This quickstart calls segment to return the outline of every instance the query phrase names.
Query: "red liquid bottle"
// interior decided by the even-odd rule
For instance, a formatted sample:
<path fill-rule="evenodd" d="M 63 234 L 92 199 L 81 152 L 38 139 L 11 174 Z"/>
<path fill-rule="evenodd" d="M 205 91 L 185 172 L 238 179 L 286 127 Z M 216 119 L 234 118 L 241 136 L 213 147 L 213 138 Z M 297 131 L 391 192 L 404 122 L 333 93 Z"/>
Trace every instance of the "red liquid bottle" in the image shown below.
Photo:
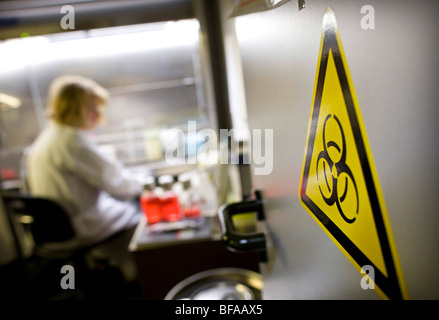
<path fill-rule="evenodd" d="M 176 221 L 180 220 L 181 216 L 181 211 L 178 196 L 172 191 L 173 177 L 169 175 L 159 177 L 159 183 L 163 189 L 163 193 L 161 196 L 161 213 L 163 217 L 166 221 Z"/>
<path fill-rule="evenodd" d="M 140 198 L 140 204 L 141 208 L 147 219 L 148 224 L 153 224 L 162 221 L 161 203 L 161 199 L 153 192 L 155 186 L 154 182 L 155 181 L 151 179 L 144 184 L 144 190 Z"/>
<path fill-rule="evenodd" d="M 197 206 L 186 207 L 184 213 L 185 217 L 190 218 L 198 218 L 200 215 L 200 208 Z"/>

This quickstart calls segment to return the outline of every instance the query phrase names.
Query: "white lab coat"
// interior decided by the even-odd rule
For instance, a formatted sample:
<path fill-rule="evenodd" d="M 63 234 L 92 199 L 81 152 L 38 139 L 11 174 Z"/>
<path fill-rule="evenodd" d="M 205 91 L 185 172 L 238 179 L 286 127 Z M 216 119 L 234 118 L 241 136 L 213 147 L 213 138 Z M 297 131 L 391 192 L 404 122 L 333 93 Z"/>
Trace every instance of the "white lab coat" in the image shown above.
<path fill-rule="evenodd" d="M 33 144 L 27 158 L 27 170 L 29 191 L 35 196 L 46 197 L 57 201 L 68 210 L 77 237 L 66 246 L 84 246 L 96 243 L 109 237 L 118 232 L 135 226 L 141 215 L 138 207 L 133 200 L 142 190 L 141 184 L 119 163 L 106 158 L 99 151 L 87 138 L 86 132 L 54 122 L 50 122 Z"/>

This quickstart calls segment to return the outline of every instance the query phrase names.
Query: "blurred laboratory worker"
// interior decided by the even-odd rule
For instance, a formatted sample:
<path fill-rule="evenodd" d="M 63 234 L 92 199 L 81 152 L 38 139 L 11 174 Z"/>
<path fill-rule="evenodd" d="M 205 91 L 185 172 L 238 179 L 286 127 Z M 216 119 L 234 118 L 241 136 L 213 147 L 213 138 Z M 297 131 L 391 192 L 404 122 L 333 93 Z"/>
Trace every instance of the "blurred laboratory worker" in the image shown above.
<path fill-rule="evenodd" d="M 126 233 L 131 234 L 141 215 L 137 199 L 142 189 L 141 183 L 127 171 L 121 163 L 104 156 L 86 134 L 103 121 L 105 104 L 109 98 L 108 92 L 93 80 L 74 75 L 64 75 L 55 79 L 50 87 L 47 115 L 51 120 L 26 153 L 26 179 L 29 191 L 34 196 L 51 199 L 62 205 L 68 213 L 76 236 L 71 241 L 47 244 L 47 250 L 56 250 L 94 245 L 116 235 Z M 127 251 L 129 237 L 126 235 L 126 245 L 121 251 Z M 108 250 L 112 254 L 124 256 L 124 252 L 116 252 Z"/>

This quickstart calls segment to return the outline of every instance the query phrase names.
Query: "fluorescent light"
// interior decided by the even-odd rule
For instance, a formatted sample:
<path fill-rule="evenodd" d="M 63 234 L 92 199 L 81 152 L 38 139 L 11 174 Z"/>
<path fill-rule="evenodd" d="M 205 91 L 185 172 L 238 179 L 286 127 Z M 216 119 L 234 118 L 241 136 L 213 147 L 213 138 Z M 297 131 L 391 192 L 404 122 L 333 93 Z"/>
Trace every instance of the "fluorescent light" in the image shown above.
<path fill-rule="evenodd" d="M 0 109 L 3 110 L 11 109 L 15 109 L 21 106 L 21 101 L 20 99 L 6 94 L 0 93 Z"/>
<path fill-rule="evenodd" d="M 160 30 L 157 25 L 151 30 L 151 26 L 145 25 L 143 32 L 141 24 L 135 28 L 125 28 L 127 33 L 124 33 L 122 27 L 112 30 L 114 28 L 99 32 L 92 30 L 88 32 L 80 31 L 68 33 L 65 37 L 74 39 L 60 40 L 65 35 L 53 35 L 13 39 L 0 42 L 0 73 L 15 71 L 28 65 L 33 65 L 67 59 L 79 59 L 109 55 L 122 55 L 129 52 L 136 52 L 164 48 L 169 48 L 196 44 L 198 37 L 199 25 L 197 20 L 193 19 L 165 23 Z M 79 38 L 75 37 L 82 34 L 89 37 Z M 59 36 L 59 40 L 52 42 L 57 36 Z"/>
<path fill-rule="evenodd" d="M 2 74 L 17 71 L 40 60 L 40 56 L 44 56 L 47 50 L 45 50 L 49 42 L 46 38 L 40 36 L 36 37 L 31 37 L 12 39 L 0 42 L 0 71 Z"/>

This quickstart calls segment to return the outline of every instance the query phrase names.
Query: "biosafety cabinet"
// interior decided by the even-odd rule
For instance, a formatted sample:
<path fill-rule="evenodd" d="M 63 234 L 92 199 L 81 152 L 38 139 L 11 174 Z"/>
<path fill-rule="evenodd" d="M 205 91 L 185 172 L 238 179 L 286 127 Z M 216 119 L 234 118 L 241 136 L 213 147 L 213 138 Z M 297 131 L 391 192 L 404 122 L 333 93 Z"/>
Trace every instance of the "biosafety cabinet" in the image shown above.
<path fill-rule="evenodd" d="M 158 115 L 142 122 L 139 112 L 146 100 L 160 112 L 162 99 L 169 101 L 166 120 L 174 127 L 183 126 L 194 117 L 201 128 L 236 129 L 236 139 L 242 143 L 241 174 L 230 178 L 241 188 L 243 206 L 254 200 L 254 190 L 261 191 L 264 214 L 258 226 L 265 242 L 266 256 L 257 265 L 263 280 L 262 299 L 439 299 L 438 252 L 439 203 L 436 193 L 439 176 L 437 143 L 439 110 L 439 93 L 437 89 L 439 75 L 437 1 L 423 0 L 349 1 L 335 0 L 243 1 L 235 0 L 178 1 L 166 1 L 169 10 L 156 10 L 160 21 L 196 17 L 200 47 L 194 46 L 194 38 L 179 36 L 169 39 L 182 45 L 156 59 L 136 51 L 130 54 L 144 65 L 164 65 L 154 74 L 120 61 L 113 65 L 110 53 L 127 49 L 108 43 L 91 48 L 106 59 L 91 58 L 90 66 L 109 65 L 103 78 L 119 103 L 134 102 L 128 113 L 120 110 L 109 116 L 120 127 L 117 133 L 112 125 L 100 133 L 101 142 L 118 141 L 105 149 L 110 155 L 123 157 L 131 166 L 152 155 L 158 131 L 143 132 L 145 126 L 164 123 Z M 41 92 L 47 85 L 38 88 L 36 77 L 41 77 L 38 68 L 19 72 L 14 77 L 28 83 L 21 102 L 30 112 L 45 103 Z M 1 94 L 3 122 L 8 111 L 8 126 L 18 119 L 16 101 Z M 127 1 L 123 17 L 110 16 L 121 25 L 128 24 L 130 14 L 138 19 L 136 1 Z M 195 25 L 155 22 L 153 29 L 191 31 Z M 104 37 L 106 28 L 74 34 L 76 38 Z M 23 131 L 36 132 L 43 119 L 36 114 Z M 147 43 L 127 42 L 133 50 L 146 49 Z M 30 138 L 16 137 L 18 146 L 25 145 Z M 0 78 L 5 87 L 14 88 L 13 83 Z M 117 72 L 125 67 L 129 69 L 124 78 Z M 129 28 L 134 36 L 139 30 L 135 24 Z M 56 42 L 60 40 L 53 37 L 42 41 Z M 130 115 L 126 122 L 117 121 Z M 2 236 L 9 242 L 6 230 Z"/>

